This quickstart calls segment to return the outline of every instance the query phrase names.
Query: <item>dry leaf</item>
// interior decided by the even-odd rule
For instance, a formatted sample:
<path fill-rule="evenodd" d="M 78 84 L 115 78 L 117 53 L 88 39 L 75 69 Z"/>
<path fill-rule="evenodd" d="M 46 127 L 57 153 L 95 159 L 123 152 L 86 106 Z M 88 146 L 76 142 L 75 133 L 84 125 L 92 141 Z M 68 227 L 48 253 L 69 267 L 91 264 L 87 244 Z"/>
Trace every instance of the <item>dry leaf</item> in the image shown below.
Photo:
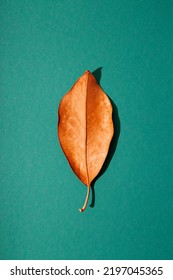
<path fill-rule="evenodd" d="M 87 194 L 85 202 L 83 206 L 80 210 L 81 212 L 85 210 L 88 201 L 90 190 L 90 186 L 92 181 L 99 173 L 106 158 L 114 131 L 112 117 L 112 106 L 110 101 L 97 82 L 94 76 L 87 70 L 76 82 L 67 94 L 61 100 L 58 111 L 59 118 L 58 125 L 58 134 L 60 143 L 63 151 L 72 169 L 77 176 L 87 187 Z"/>

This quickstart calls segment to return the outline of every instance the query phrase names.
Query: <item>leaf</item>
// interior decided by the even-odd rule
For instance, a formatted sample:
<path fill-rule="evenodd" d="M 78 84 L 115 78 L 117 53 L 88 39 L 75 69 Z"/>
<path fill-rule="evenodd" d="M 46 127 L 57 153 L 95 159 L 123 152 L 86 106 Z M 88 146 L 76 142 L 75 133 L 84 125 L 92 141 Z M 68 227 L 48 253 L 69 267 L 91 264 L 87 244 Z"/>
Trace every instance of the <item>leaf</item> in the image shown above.
<path fill-rule="evenodd" d="M 81 212 L 85 210 L 89 198 L 91 182 L 99 173 L 106 158 L 114 131 L 112 117 L 112 106 L 110 101 L 97 82 L 94 76 L 87 70 L 75 83 L 66 95 L 61 100 L 58 111 L 59 118 L 58 125 L 58 135 L 61 147 L 72 169 L 76 175 L 87 187 L 87 194 L 84 205 L 80 210 Z"/>

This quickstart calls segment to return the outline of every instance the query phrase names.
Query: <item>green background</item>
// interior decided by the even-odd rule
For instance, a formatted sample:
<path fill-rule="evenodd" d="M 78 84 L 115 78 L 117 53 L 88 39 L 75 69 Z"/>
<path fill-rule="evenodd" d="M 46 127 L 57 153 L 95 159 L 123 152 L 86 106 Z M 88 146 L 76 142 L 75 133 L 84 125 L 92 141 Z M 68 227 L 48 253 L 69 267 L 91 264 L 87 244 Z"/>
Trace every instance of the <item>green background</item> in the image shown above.
<path fill-rule="evenodd" d="M 28 0 L 0 0 L 0 9 L 1 42 L 0 49 L 0 90 L 1 98 L 0 121 L 1 166 L 0 199 L 0 259 L 6 259 L 173 259 L 173 253 L 173 80 L 173 1 L 165 0 L 96 0 L 70 1 L 40 0 L 36 1 Z M 83 214 L 77 210 L 83 205 L 87 189 L 72 172 L 60 147 L 57 137 L 57 107 L 62 97 L 85 70 L 94 71 L 102 66 L 100 85 L 117 106 L 120 122 L 120 133 L 116 150 L 106 171 L 95 181 L 95 207 L 89 207 Z M 91 195 L 89 204 L 93 202 Z"/>

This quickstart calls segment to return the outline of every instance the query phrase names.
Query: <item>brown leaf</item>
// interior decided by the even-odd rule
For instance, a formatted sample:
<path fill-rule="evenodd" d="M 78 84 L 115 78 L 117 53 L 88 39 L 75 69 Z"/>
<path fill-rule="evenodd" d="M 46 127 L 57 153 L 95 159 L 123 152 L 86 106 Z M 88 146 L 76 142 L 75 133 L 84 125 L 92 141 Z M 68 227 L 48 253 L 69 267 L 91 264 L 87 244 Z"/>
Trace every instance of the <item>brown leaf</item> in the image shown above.
<path fill-rule="evenodd" d="M 58 111 L 59 118 L 58 125 L 58 134 L 60 143 L 63 151 L 72 169 L 79 179 L 88 187 L 86 199 L 84 205 L 80 210 L 81 212 L 85 210 L 88 201 L 90 190 L 90 186 L 92 181 L 99 173 L 106 158 L 114 131 L 112 117 L 112 106 L 110 101 L 97 82 L 94 76 L 87 70 L 75 83 L 68 93 L 61 100 Z"/>

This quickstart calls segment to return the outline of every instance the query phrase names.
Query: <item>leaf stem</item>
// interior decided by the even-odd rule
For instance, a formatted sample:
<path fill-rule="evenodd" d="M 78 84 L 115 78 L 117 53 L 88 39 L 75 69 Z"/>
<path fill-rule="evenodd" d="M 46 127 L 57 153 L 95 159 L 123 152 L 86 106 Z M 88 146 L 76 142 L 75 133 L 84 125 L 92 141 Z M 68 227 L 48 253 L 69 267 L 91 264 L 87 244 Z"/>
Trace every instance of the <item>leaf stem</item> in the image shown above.
<path fill-rule="evenodd" d="M 78 210 L 81 212 L 83 212 L 86 208 L 89 198 L 90 192 L 90 185 L 88 185 L 87 188 L 87 193 L 85 201 L 83 207 Z"/>

